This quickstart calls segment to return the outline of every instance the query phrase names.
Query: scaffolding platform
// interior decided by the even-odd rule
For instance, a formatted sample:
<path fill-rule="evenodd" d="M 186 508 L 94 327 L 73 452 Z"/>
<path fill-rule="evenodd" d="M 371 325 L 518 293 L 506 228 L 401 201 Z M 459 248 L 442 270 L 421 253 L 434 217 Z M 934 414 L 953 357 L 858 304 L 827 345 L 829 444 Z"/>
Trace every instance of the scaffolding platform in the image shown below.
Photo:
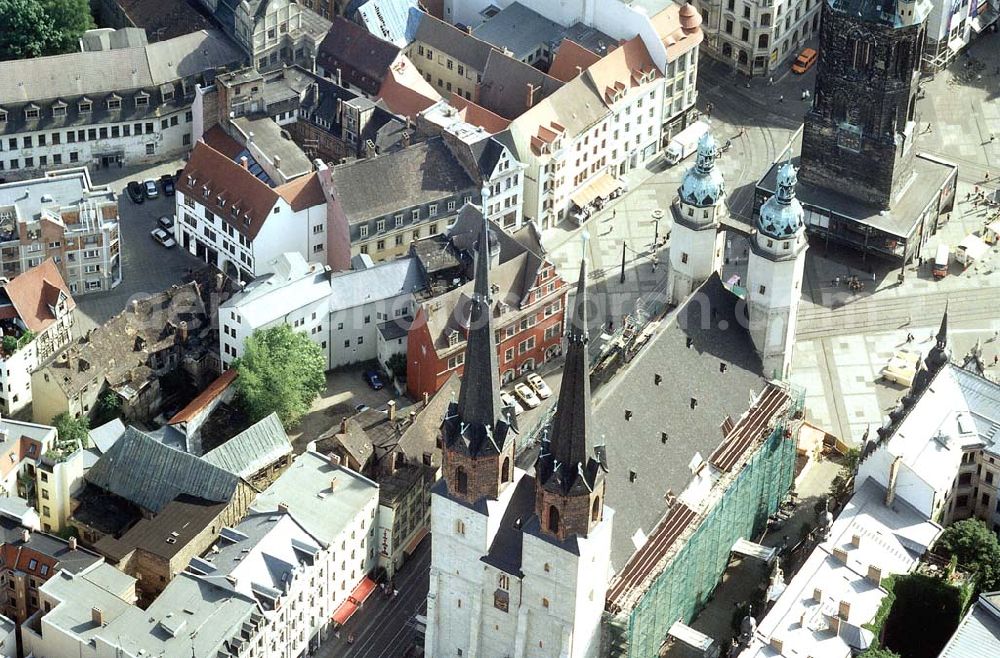
<path fill-rule="evenodd" d="M 699 651 L 704 658 L 717 658 L 720 654 L 720 650 L 718 646 L 712 638 L 689 626 L 677 620 L 670 628 L 668 632 L 669 636 Z"/>
<path fill-rule="evenodd" d="M 750 557 L 758 558 L 768 564 L 770 564 L 777 554 L 777 548 L 769 548 L 759 544 L 740 538 L 733 545 L 731 552 Z"/>

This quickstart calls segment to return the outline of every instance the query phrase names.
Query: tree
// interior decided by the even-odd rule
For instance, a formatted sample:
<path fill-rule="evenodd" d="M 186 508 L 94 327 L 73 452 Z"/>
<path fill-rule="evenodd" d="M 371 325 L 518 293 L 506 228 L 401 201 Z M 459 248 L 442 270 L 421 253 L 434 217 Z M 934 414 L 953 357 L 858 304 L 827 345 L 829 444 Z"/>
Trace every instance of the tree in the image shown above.
<path fill-rule="evenodd" d="M 102 425 L 120 416 L 121 404 L 122 400 L 114 391 L 108 390 L 98 399 L 93 412 L 93 420 L 96 425 Z"/>
<path fill-rule="evenodd" d="M 395 353 L 387 360 L 386 365 L 393 376 L 397 379 L 405 379 L 407 370 L 407 366 L 406 355 L 403 353 Z"/>
<path fill-rule="evenodd" d="M 42 5 L 54 28 L 52 47 L 55 53 L 71 52 L 79 49 L 78 43 L 79 39 L 85 31 L 95 27 L 88 0 L 40 0 Z"/>
<path fill-rule="evenodd" d="M 78 40 L 84 31 L 94 26 L 87 0 L 0 0 L 0 60 L 30 58 L 78 50 Z"/>
<path fill-rule="evenodd" d="M 235 382 L 239 404 L 253 423 L 276 411 L 285 427 L 295 426 L 313 401 L 325 388 L 325 360 L 321 349 L 304 334 L 295 332 L 286 324 L 255 331 L 244 344 L 244 355 L 236 360 L 232 366 L 240 373 Z"/>
<path fill-rule="evenodd" d="M 83 448 L 89 447 L 89 421 L 87 417 L 74 418 L 67 412 L 62 412 L 53 419 L 53 425 L 58 433 L 58 439 L 59 443 L 64 444 L 73 441 L 78 441 Z"/>
<path fill-rule="evenodd" d="M 871 648 L 861 654 L 861 658 L 901 658 L 899 654 L 893 651 L 883 648 Z"/>
<path fill-rule="evenodd" d="M 979 578 L 979 586 L 984 591 L 993 591 L 1000 582 L 1000 543 L 984 522 L 978 519 L 966 519 L 953 524 L 944 531 L 935 546 L 935 552 L 946 557 L 956 557 L 960 569 L 975 571 Z"/>

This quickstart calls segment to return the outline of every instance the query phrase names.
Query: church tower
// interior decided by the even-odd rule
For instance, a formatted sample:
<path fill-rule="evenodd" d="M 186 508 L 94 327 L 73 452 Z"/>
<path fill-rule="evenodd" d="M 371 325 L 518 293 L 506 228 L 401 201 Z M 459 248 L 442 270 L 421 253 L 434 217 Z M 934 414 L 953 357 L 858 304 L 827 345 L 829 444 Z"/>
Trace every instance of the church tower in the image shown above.
<path fill-rule="evenodd" d="M 795 197 L 796 171 L 789 161 L 779 168 L 777 179 L 777 193 L 762 205 L 750 239 L 751 247 L 747 277 L 747 300 L 750 334 L 756 349 L 762 358 L 764 376 L 783 379 L 788 374 L 795 332 L 796 319 L 801 293 L 807 244 L 805 232 L 803 207 Z"/>
<path fill-rule="evenodd" d="M 824 0 L 822 11 L 818 69 L 813 106 L 805 117 L 801 154 L 801 177 L 803 181 L 847 195 L 865 203 L 888 209 L 913 177 L 914 141 L 918 132 L 916 107 L 921 55 L 926 31 L 924 21 L 933 6 L 929 0 L 897 0 L 878 3 L 865 0 Z"/>
<path fill-rule="evenodd" d="M 715 165 L 718 154 L 716 142 L 711 133 L 706 133 L 699 141 L 696 164 L 687 171 L 678 190 L 678 200 L 671 205 L 674 225 L 671 232 L 671 240 L 667 289 L 668 303 L 679 305 L 685 299 L 714 272 L 720 271 L 723 258 L 724 232 L 720 231 L 721 220 L 727 212 L 725 184 L 722 174 Z"/>
<path fill-rule="evenodd" d="M 604 506 L 607 468 L 605 446 L 594 439 L 591 400 L 586 263 L 582 260 L 572 319 L 567 320 L 565 364 L 556 411 L 541 446 L 535 466 L 534 499 L 534 518 L 529 525 L 523 539 L 524 602 L 526 639 L 524 656 L 538 657 L 597 658 L 600 645 L 600 623 L 609 580 L 613 510 Z"/>
<path fill-rule="evenodd" d="M 482 230 L 476 246 L 474 291 L 471 302 L 465 353 L 465 366 L 458 399 L 450 404 L 442 426 L 443 452 L 443 476 L 450 496 L 472 505 L 485 498 L 495 500 L 512 479 L 514 462 L 514 434 L 517 430 L 513 410 L 501 404 L 497 349 L 493 319 L 493 303 L 489 273 L 491 257 L 489 223 L 484 215 Z"/>

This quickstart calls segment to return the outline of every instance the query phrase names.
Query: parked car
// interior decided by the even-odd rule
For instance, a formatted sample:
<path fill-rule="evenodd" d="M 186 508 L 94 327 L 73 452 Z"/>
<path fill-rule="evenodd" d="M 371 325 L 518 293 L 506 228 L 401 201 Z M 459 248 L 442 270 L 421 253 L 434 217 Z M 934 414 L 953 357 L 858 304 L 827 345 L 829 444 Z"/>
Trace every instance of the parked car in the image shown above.
<path fill-rule="evenodd" d="M 374 390 L 380 390 L 384 388 L 384 384 L 378 372 L 374 370 L 366 370 L 363 374 L 364 379 L 369 386 Z"/>
<path fill-rule="evenodd" d="M 525 410 L 518 402 L 516 398 L 506 391 L 500 391 L 500 398 L 502 403 L 505 407 L 509 406 L 513 408 L 515 415 L 520 415 Z"/>
<path fill-rule="evenodd" d="M 546 399 L 552 395 L 552 390 L 544 381 L 540 376 L 535 373 L 531 373 L 526 378 L 526 382 L 537 395 L 540 399 Z"/>
<path fill-rule="evenodd" d="M 173 176 L 169 174 L 163 174 L 160 179 L 160 183 L 164 196 L 173 196 L 175 193 L 175 182 Z"/>
<path fill-rule="evenodd" d="M 514 388 L 514 394 L 518 399 L 526 408 L 531 409 L 538 407 L 541 403 L 540 400 L 532 389 L 527 385 L 523 383 L 517 383 Z"/>
<path fill-rule="evenodd" d="M 126 192 L 132 201 L 137 204 L 143 203 L 145 199 L 145 195 L 143 187 L 138 181 L 132 181 L 127 184 Z"/>
<path fill-rule="evenodd" d="M 148 199 L 156 199 L 159 195 L 157 185 L 155 179 L 146 179 L 143 183 L 145 194 Z"/>
<path fill-rule="evenodd" d="M 172 231 L 174 224 L 174 217 L 165 215 L 158 218 L 158 226 L 167 231 Z"/>
<path fill-rule="evenodd" d="M 172 248 L 176 246 L 176 242 L 167 232 L 160 228 L 156 228 L 151 231 L 151 236 L 164 247 L 168 248 Z"/>
<path fill-rule="evenodd" d="M 818 52 L 811 48 L 804 48 L 793 63 L 791 69 L 794 73 L 803 74 L 807 72 L 816 62 L 818 58 Z"/>

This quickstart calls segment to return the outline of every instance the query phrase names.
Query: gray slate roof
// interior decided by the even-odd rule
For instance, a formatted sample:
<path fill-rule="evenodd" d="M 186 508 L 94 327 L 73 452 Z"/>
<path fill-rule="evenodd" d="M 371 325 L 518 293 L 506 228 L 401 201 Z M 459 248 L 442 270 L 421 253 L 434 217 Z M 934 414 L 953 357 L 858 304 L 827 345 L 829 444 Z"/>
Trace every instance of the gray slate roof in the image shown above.
<path fill-rule="evenodd" d="M 596 391 L 594 410 L 595 436 L 605 438 L 609 471 L 607 477 L 607 505 L 616 511 L 612 544 L 612 563 L 619 570 L 635 550 L 631 537 L 640 528 L 648 536 L 665 512 L 665 505 L 650 502 L 663 500 L 668 489 L 679 496 L 693 476 L 687 465 L 698 452 L 706 460 L 724 439 L 720 427 L 727 415 L 738 419 L 748 408 L 750 391 L 760 393 L 765 385 L 761 364 L 744 323 L 737 322 L 738 298 L 727 289 L 715 274 L 663 322 L 667 324 L 614 380 Z M 658 386 L 653 381 L 657 373 L 663 379 Z M 630 483 L 630 471 L 636 473 L 636 480 Z M 720 372 L 720 363 L 726 363 L 725 372 Z M 691 398 L 698 400 L 692 410 Z M 625 411 L 632 411 L 627 421 Z"/>
<path fill-rule="evenodd" d="M 489 56 L 480 87 L 479 104 L 489 110 L 508 119 L 513 120 L 563 86 L 563 82 L 545 74 L 532 66 L 494 50 Z M 534 91 L 531 104 L 528 103 L 528 84 L 534 85 Z"/>
<path fill-rule="evenodd" d="M 466 190 L 473 190 L 477 186 L 440 138 L 435 138 L 390 153 L 334 167 L 331 172 L 334 195 L 339 201 L 349 222 L 354 223 L 386 215 L 400 210 L 450 197 Z"/>
<path fill-rule="evenodd" d="M 206 70 L 242 60 L 241 52 L 219 32 L 206 30 L 136 48 L 124 48 L 101 52 L 76 52 L 62 55 L 0 62 L 0 104 L 51 99 L 63 97 L 72 98 L 87 94 L 99 95 L 103 93 L 149 87 L 200 74 Z"/>
<path fill-rule="evenodd" d="M 489 54 L 495 50 L 494 46 L 428 14 L 424 14 L 415 32 L 414 39 L 450 56 L 457 61 L 469 66 L 475 71 L 482 72 L 485 68 Z"/>
<path fill-rule="evenodd" d="M 148 511 L 158 513 L 170 502 L 183 493 L 216 502 L 230 502 L 241 480 L 238 476 L 195 456 L 164 445 L 134 427 L 129 427 L 124 435 L 97 462 L 85 476 L 87 481 Z"/>
<path fill-rule="evenodd" d="M 383 301 L 401 295 L 418 291 L 424 288 L 425 282 L 416 258 L 408 257 L 382 263 L 366 269 L 347 271 L 333 275 L 329 280 L 330 290 L 330 312 L 357 307 L 367 302 Z"/>
<path fill-rule="evenodd" d="M 971 610 L 963 620 L 939 656 L 939 658 L 977 658 L 1000 655 L 1000 592 L 983 593 Z"/>
<path fill-rule="evenodd" d="M 118 418 L 116 418 L 98 427 L 91 429 L 88 433 L 90 439 L 100 453 L 105 453 L 123 436 L 126 431 L 126 425 Z"/>
<path fill-rule="evenodd" d="M 536 50 L 539 45 L 549 46 L 553 52 L 562 38 L 566 29 L 517 1 L 502 10 L 496 15 L 473 29 L 472 35 L 500 48 L 505 48 L 513 53 L 514 58 L 525 59 Z"/>
<path fill-rule="evenodd" d="M 203 456 L 203 460 L 229 472 L 247 478 L 291 453 L 293 448 L 276 413 L 272 413 Z"/>

